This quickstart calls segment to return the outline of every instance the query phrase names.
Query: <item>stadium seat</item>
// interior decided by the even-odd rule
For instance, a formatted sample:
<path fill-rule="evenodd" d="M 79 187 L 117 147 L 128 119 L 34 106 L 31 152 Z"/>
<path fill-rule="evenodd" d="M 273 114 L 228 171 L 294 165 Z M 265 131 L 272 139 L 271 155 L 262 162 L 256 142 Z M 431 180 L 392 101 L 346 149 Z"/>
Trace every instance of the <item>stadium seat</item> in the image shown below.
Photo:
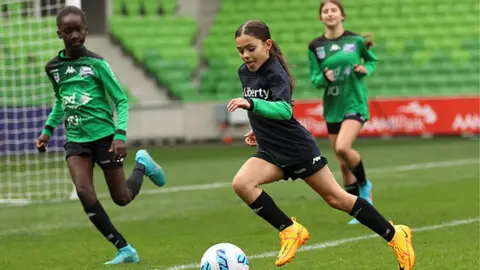
<path fill-rule="evenodd" d="M 220 7 L 206 37 L 202 40 L 200 52 L 195 48 L 194 42 L 199 27 L 196 18 L 177 14 L 177 0 L 112 0 L 113 15 L 109 19 L 111 36 L 121 44 L 149 73 L 170 90 L 172 95 L 185 100 L 221 100 L 242 94 L 236 70 L 242 63 L 235 48 L 234 32 L 245 21 L 251 19 L 262 19 L 270 26 L 273 38 L 280 46 L 295 77 L 296 87 L 294 99 L 321 97 L 323 91 L 314 89 L 309 80 L 307 45 L 315 37 L 321 35 L 323 28 L 318 19 L 319 0 L 289 1 L 244 0 L 240 1 L 220 0 Z M 345 22 L 346 28 L 360 34 L 372 32 L 375 43 L 373 49 L 380 61 L 373 76 L 366 79 L 371 94 L 377 96 L 444 95 L 461 93 L 472 94 L 477 92 L 480 56 L 479 4 L 477 0 L 464 0 L 461 4 L 446 0 L 425 0 L 420 2 L 413 0 L 394 1 L 386 0 L 343 0 L 348 18 Z M 22 17 L 20 25 L 18 19 L 23 7 L 17 3 L 7 4 L 12 16 L 0 18 L 1 65 L 7 68 L 0 73 L 2 102 L 20 102 L 17 97 L 22 97 L 21 103 L 36 104 L 48 103 L 44 97 L 51 94 L 50 82 L 44 75 L 44 65 L 58 50 L 61 44 L 54 33 L 55 17 L 44 18 Z M 193 79 L 200 65 L 200 60 L 204 60 L 207 68 L 201 69 L 199 86 L 193 85 Z"/>
<path fill-rule="evenodd" d="M 429 0 L 423 1 L 405 0 L 400 3 L 386 0 L 367 0 L 363 1 L 343 0 L 347 13 L 346 28 L 358 33 L 372 32 L 375 43 L 374 49 L 380 61 L 374 75 L 366 80 L 374 96 L 445 95 L 458 93 L 456 89 L 465 94 L 478 92 L 479 48 L 478 36 L 479 34 L 478 1 L 468 0 L 460 4 L 444 0 Z M 321 96 L 320 92 L 312 87 L 309 81 L 309 74 L 306 53 L 308 43 L 323 32 L 322 26 L 318 20 L 318 11 L 319 1 L 309 0 L 301 4 L 295 1 L 269 1 L 245 0 L 240 2 L 222 0 L 221 6 L 208 35 L 203 42 L 202 55 L 208 63 L 208 68 L 200 78 L 200 91 L 210 91 L 213 99 L 219 89 L 212 84 L 224 85 L 223 81 L 238 80 L 236 72 L 213 79 L 214 74 L 226 69 L 218 64 L 218 60 L 230 68 L 239 67 L 241 62 L 233 46 L 233 33 L 241 23 L 249 19 L 256 18 L 264 20 L 271 29 L 273 38 L 280 44 L 295 77 L 297 86 L 295 96 L 299 98 L 317 98 Z"/>
<path fill-rule="evenodd" d="M 198 67 L 200 61 L 196 50 L 193 45 L 198 29 L 196 19 L 190 16 L 176 16 L 175 11 L 176 1 L 161 1 L 162 5 L 166 12 L 162 15 L 157 12 L 159 1 L 151 0 L 144 1 L 147 14 L 143 15 L 135 10 L 140 9 L 142 1 L 130 1 L 124 1 L 126 9 L 135 11 L 129 13 L 125 16 L 120 12 L 122 4 L 115 3 L 117 12 L 110 19 L 110 29 L 112 37 L 121 43 L 124 48 L 134 57 L 145 66 L 149 73 L 153 75 L 161 84 L 169 88 L 171 94 L 179 98 L 183 98 L 184 94 L 188 96 L 194 87 L 190 85 L 186 86 L 185 82 L 191 82 L 193 74 Z M 116 0 L 113 2 L 123 2 Z"/>

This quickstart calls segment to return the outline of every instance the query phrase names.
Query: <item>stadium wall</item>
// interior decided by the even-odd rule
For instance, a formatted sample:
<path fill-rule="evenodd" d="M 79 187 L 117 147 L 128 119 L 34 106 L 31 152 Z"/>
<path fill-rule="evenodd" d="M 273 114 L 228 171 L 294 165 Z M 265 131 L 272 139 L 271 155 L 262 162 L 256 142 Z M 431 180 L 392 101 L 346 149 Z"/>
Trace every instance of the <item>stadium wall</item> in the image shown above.
<path fill-rule="evenodd" d="M 477 96 L 463 97 L 419 97 L 370 100 L 370 108 L 371 118 L 365 125 L 360 134 L 365 137 L 382 137 L 411 135 L 416 136 L 463 135 L 480 135 L 480 98 Z M 215 102 L 204 103 L 173 103 L 168 105 L 148 107 L 144 106 L 131 108 L 128 132 L 128 141 L 134 144 L 143 144 L 147 143 L 162 144 L 190 143 L 197 142 L 231 140 L 243 140 L 243 135 L 249 130 L 248 119 L 244 110 L 231 114 L 226 112 L 226 104 Z M 40 132 L 51 108 L 47 107 L 21 107 L 0 111 L 0 142 L 17 141 L 16 144 L 0 144 L 0 155 L 6 153 L 35 153 L 36 149 L 33 142 Z M 304 100 L 295 102 L 294 115 L 315 137 L 323 138 L 327 136 L 325 123 L 322 116 L 323 112 L 323 106 L 321 100 Z M 53 151 L 59 151 L 63 149 L 65 131 L 63 125 L 59 125 L 48 147 Z M 15 119 L 30 119 L 25 122 L 19 122 Z"/>
<path fill-rule="evenodd" d="M 476 96 L 453 96 L 451 97 L 418 97 L 379 99 L 370 100 L 370 110 L 371 118 L 365 125 L 360 134 L 365 137 L 403 136 L 407 135 L 420 136 L 465 135 L 480 135 L 480 98 Z M 150 108 L 144 107 L 132 108 L 129 132 L 129 139 L 136 140 L 160 139 L 167 140 L 171 139 L 187 142 L 217 140 L 221 140 L 227 137 L 234 139 L 243 139 L 243 135 L 249 130 L 248 120 L 244 110 L 233 115 L 226 113 L 226 104 L 213 103 L 185 103 L 163 107 Z M 321 100 L 303 100 L 295 102 L 294 115 L 315 137 L 322 138 L 327 137 L 326 126 L 323 117 L 323 106 Z"/>

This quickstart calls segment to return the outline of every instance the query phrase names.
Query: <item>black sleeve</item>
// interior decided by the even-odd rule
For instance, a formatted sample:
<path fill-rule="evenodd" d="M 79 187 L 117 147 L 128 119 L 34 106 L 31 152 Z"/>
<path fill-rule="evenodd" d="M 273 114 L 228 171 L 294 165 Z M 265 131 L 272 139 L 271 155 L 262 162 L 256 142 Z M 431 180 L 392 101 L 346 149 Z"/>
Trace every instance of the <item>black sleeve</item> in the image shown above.
<path fill-rule="evenodd" d="M 284 74 L 286 75 L 275 73 L 271 73 L 268 77 L 268 83 L 270 87 L 270 90 L 272 94 L 272 101 L 287 101 L 285 102 L 291 103 L 291 89 L 289 80 L 288 75 Z"/>

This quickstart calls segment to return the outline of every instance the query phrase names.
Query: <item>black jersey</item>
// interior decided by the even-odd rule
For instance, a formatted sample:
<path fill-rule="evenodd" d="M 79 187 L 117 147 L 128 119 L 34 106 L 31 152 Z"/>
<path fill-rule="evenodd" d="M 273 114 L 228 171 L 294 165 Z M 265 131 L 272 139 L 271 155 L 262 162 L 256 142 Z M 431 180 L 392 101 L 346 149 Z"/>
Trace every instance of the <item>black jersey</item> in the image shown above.
<path fill-rule="evenodd" d="M 280 103 L 284 103 L 291 110 L 292 97 L 289 76 L 277 58 L 271 57 L 255 72 L 250 72 L 243 64 L 239 69 L 238 73 L 242 84 L 244 98 L 253 100 L 258 99 L 268 102 L 256 102 L 253 110 L 248 110 L 248 115 L 252 129 L 256 137 L 258 146 L 258 150 L 269 154 L 279 165 L 284 166 L 295 164 L 312 158 L 321 154 L 312 135 L 296 120 L 292 114 L 282 119 L 271 117 L 259 111 L 267 111 Z M 271 106 L 271 108 L 259 108 L 259 106 L 267 107 Z"/>

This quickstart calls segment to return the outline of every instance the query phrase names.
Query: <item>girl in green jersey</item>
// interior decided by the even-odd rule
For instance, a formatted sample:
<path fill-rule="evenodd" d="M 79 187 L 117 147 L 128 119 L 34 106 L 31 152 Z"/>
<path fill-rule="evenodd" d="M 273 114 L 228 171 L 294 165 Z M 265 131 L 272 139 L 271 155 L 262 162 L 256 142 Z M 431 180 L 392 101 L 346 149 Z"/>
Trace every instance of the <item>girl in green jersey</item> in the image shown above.
<path fill-rule="evenodd" d="M 149 155 L 145 150 L 139 150 L 135 157 L 135 165 L 130 177 L 126 179 L 122 161 L 127 155 L 126 137 L 128 122 L 128 100 L 116 77 L 103 57 L 86 49 L 84 45 L 88 32 L 86 16 L 82 10 L 74 6 L 66 6 L 57 15 L 57 36 L 64 41 L 65 48 L 45 66 L 45 70 L 52 84 L 55 103 L 42 131 L 35 143 L 40 152 L 44 152 L 55 128 L 64 120 L 67 140 L 65 147 L 66 161 L 80 201 L 87 216 L 96 228 L 117 250 L 117 256 L 105 264 L 138 263 L 140 259 L 136 250 L 127 241 L 112 223 L 107 213 L 98 199 L 94 188 L 93 171 L 95 162 L 102 169 L 113 201 L 120 206 L 124 206 L 132 202 L 139 192 L 145 175 L 159 186 L 165 185 L 165 176 L 163 170 Z M 114 121 L 112 108 L 109 102 L 110 97 L 117 112 L 117 121 Z"/>
<path fill-rule="evenodd" d="M 360 154 L 352 148 L 354 142 L 365 121 L 369 120 L 368 98 L 367 89 L 364 82 L 364 77 L 370 75 L 375 69 L 377 58 L 370 48 L 373 44 L 370 35 L 361 36 L 344 29 L 343 22 L 346 17 L 343 5 L 337 0 L 324 0 L 320 6 L 320 19 L 325 26 L 324 34 L 310 42 L 308 54 L 311 80 L 315 87 L 325 89 L 323 100 L 324 116 L 327 126 L 329 141 L 341 165 L 343 179 L 346 190 L 353 195 L 359 196 L 372 203 L 371 194 L 372 184 L 367 180 L 362 160 Z M 357 224 L 358 220 L 352 219 L 349 224 Z M 363 58 L 364 64 L 360 63 Z"/>

